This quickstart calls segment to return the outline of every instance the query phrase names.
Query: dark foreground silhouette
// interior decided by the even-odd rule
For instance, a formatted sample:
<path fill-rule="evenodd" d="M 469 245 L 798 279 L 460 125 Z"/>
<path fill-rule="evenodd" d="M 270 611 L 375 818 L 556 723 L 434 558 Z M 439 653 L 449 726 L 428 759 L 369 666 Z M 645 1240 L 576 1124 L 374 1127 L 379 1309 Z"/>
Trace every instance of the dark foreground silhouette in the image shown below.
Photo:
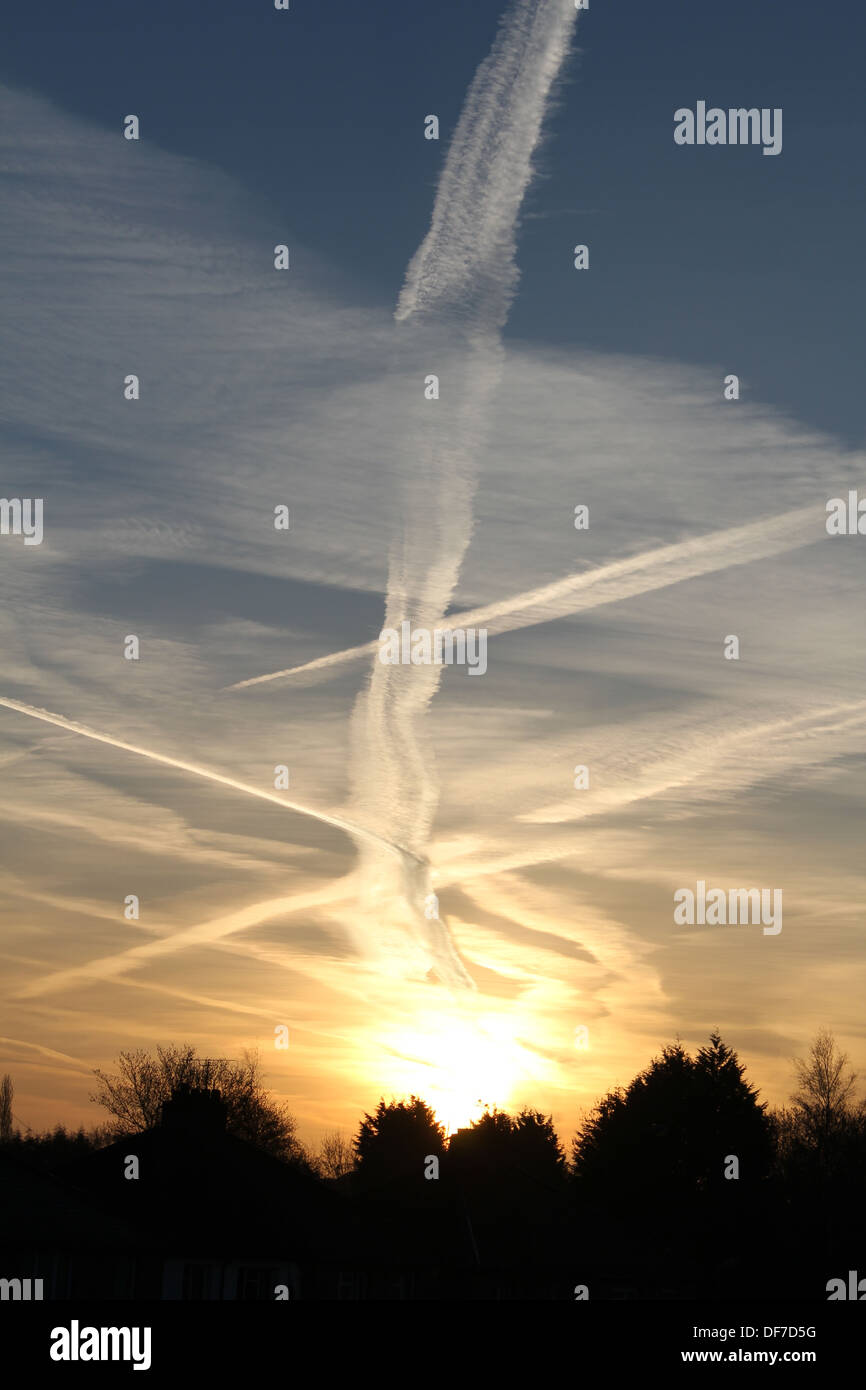
<path fill-rule="evenodd" d="M 161 1100 L 154 1070 L 148 1092 L 131 1073 L 130 1090 L 113 1093 L 113 1133 L 27 1138 L 7 1132 L 0 1145 L 0 1298 L 26 1297 L 25 1279 L 40 1280 L 43 1299 L 624 1299 L 828 1299 L 841 1280 L 847 1297 L 866 1297 L 866 1122 L 852 1099 L 852 1083 L 829 1035 L 821 1034 L 799 1071 L 793 1107 L 769 1114 L 736 1056 L 715 1033 L 694 1058 L 675 1042 L 628 1085 L 603 1097 L 575 1135 L 569 1164 L 549 1118 L 529 1108 L 514 1116 L 494 1110 L 447 1140 L 431 1109 L 418 1097 L 379 1106 L 361 1122 L 350 1162 L 317 1171 L 295 1140 L 292 1121 L 252 1105 L 255 1077 L 223 1064 L 226 1090 L 190 1082 L 213 1077 L 189 1049 L 162 1050 L 161 1057 L 186 1057 L 185 1069 L 162 1076 L 168 1097 Z M 141 1091 L 149 1107 L 136 1117 L 128 1099 Z"/>

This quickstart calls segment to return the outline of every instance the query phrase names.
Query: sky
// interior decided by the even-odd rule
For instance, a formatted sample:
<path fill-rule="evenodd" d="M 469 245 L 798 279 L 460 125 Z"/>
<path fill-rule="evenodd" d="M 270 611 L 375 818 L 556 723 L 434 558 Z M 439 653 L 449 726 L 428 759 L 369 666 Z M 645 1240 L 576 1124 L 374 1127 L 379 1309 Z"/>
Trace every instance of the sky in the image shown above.
<path fill-rule="evenodd" d="M 44 540 L 0 540 L 0 1069 L 12 1073 L 21 1125 L 96 1123 L 90 1075 L 126 1049 L 189 1040 L 207 1057 L 259 1048 L 266 1081 L 312 1143 L 328 1128 L 352 1129 L 381 1096 L 424 1095 L 452 1128 L 491 1104 L 544 1108 L 568 1138 L 583 1108 L 631 1076 L 676 1035 L 695 1048 L 718 1026 L 768 1100 L 783 1102 L 811 1035 L 828 1025 L 855 1061 L 863 1059 L 862 775 L 866 742 L 863 537 L 827 535 L 826 501 L 866 485 L 861 362 L 864 96 L 857 70 L 866 20 L 848 5 L 767 4 L 592 3 L 577 19 L 566 4 L 292 3 L 288 13 L 257 4 L 15 5 L 0 68 L 2 497 L 44 499 Z M 486 672 L 381 664 L 376 640 L 387 621 L 463 615 L 489 633 Z M 783 152 L 675 145 L 674 110 L 697 104 L 783 109 Z M 674 893 L 697 885 L 782 890 L 783 930 L 675 923 Z M 126 114 L 139 115 L 140 140 L 123 138 Z M 140 400 L 123 398 L 127 373 L 140 377 Z M 275 245 L 290 247 L 290 269 L 274 270 Z M 350 652 L 298 674 L 244 683 Z M 574 269 L 575 245 L 589 246 L 589 269 Z M 724 399 L 727 374 L 740 377 L 739 400 Z"/>

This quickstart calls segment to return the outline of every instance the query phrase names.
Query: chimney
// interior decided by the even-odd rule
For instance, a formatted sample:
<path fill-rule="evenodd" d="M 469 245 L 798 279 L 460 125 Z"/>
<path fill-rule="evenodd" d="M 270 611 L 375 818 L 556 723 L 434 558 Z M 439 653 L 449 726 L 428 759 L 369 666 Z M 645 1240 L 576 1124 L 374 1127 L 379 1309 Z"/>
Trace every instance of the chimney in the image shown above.
<path fill-rule="evenodd" d="M 164 1129 L 191 1134 L 219 1135 L 226 1131 L 228 1109 L 218 1089 L 193 1088 L 183 1084 L 175 1088 L 170 1098 L 162 1105 L 161 1125 Z"/>

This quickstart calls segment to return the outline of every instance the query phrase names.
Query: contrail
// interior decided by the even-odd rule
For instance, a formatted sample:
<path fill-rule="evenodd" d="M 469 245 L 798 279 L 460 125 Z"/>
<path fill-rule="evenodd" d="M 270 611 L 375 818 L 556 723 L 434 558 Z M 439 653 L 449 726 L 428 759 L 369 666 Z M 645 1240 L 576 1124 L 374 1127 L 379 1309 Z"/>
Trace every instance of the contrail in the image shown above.
<path fill-rule="evenodd" d="M 866 700 L 818 707 L 795 715 L 756 722 L 731 730 L 714 726 L 711 733 L 705 727 L 689 737 L 669 756 L 642 770 L 638 777 L 619 778 L 610 793 L 584 810 L 572 801 L 562 804 L 563 819 L 567 816 L 567 833 L 558 840 L 548 835 L 543 844 L 523 838 L 520 847 L 492 850 L 480 861 L 474 850 L 470 862 L 451 862 L 438 873 L 440 889 L 575 855 L 577 848 L 572 829 L 575 821 L 605 815 L 640 801 L 652 800 L 674 789 L 685 795 L 696 781 L 723 765 L 736 769 L 718 788 L 725 797 L 794 765 L 827 764 L 826 735 L 836 735 L 843 751 L 843 735 L 866 722 Z M 221 947 L 235 935 L 264 922 L 321 907 L 349 909 L 356 898 L 353 883 L 348 879 L 309 892 L 266 899 L 103 958 L 41 976 L 16 992 L 17 999 L 45 995 L 85 981 L 123 979 L 125 972 L 192 947 Z M 553 808 L 519 817 L 530 824 L 547 823 Z M 803 747 L 802 739 L 819 739 L 811 751 Z M 788 734 L 792 741 L 780 742 Z M 553 814 L 551 821 L 562 824 Z"/>
<path fill-rule="evenodd" d="M 488 332 L 503 327 L 518 281 L 515 234 L 519 211 L 532 175 L 532 157 L 539 141 L 553 86 L 567 55 L 578 12 L 562 0 L 516 0 L 502 21 L 489 56 L 478 69 L 467 94 L 440 179 L 429 232 L 410 263 L 394 317 L 401 321 L 419 313 L 443 314 Z"/>
<path fill-rule="evenodd" d="M 131 744 L 112 735 L 107 735 L 55 713 L 8 698 L 0 697 L 0 705 L 44 722 L 52 724 L 84 737 L 219 784 L 261 799 L 342 830 L 354 838 L 370 842 L 380 850 L 384 849 L 402 861 L 408 861 L 406 868 L 411 870 L 417 867 L 416 857 L 403 847 L 350 820 L 321 811 L 281 797 L 275 793 L 240 781 L 208 768 Z"/>
<path fill-rule="evenodd" d="M 421 406 L 406 428 L 407 489 L 403 535 L 390 551 L 384 627 L 397 629 L 407 618 L 412 626 L 430 631 L 442 625 L 472 533 L 476 461 L 485 438 L 491 404 L 500 380 L 504 355 L 500 335 L 517 285 L 516 226 L 553 84 L 567 53 L 577 11 L 559 0 L 516 0 L 500 25 L 493 47 L 470 86 L 439 181 L 429 232 L 410 263 L 394 317 L 411 330 L 400 329 L 400 362 L 417 361 L 419 383 L 434 361 L 443 373 L 443 401 Z M 442 677 L 442 665 L 403 666 L 375 663 L 352 715 L 353 805 L 365 821 L 378 824 L 385 839 L 404 835 L 417 863 L 405 861 L 399 874 L 368 846 L 360 846 L 360 880 L 368 908 L 381 924 L 402 929 L 417 939 L 443 983 L 455 988 L 474 988 L 432 894 L 426 858 L 438 797 L 431 752 L 422 746 L 422 722 Z"/>
<path fill-rule="evenodd" d="M 57 1059 L 71 1063 L 81 1070 L 86 1075 L 92 1075 L 92 1070 L 83 1060 L 53 1049 L 43 1045 L 13 1038 L 0 1036 L 0 1043 L 33 1050 L 51 1059 Z"/>
<path fill-rule="evenodd" d="M 253 904 L 195 926 L 181 929 L 169 936 L 158 938 L 82 965 L 56 971 L 33 981 L 18 992 L 17 997 L 26 998 L 54 992 L 82 982 L 113 979 L 128 970 L 158 958 L 200 945 L 212 946 L 228 935 L 245 930 L 279 914 L 294 900 L 283 893 L 278 897 Z M 316 905 L 322 894 L 311 891 L 298 899 L 302 908 Z"/>
<path fill-rule="evenodd" d="M 441 347 L 448 333 L 457 328 L 463 369 L 453 373 L 451 398 L 439 422 L 426 421 L 426 443 L 419 452 L 416 434 L 406 440 L 422 484 L 409 499 L 406 531 L 390 555 L 386 624 L 398 626 L 409 610 L 417 625 L 437 627 L 450 602 L 473 525 L 474 462 L 484 434 L 487 411 L 500 378 L 502 359 L 500 335 L 519 278 L 515 260 L 516 218 L 532 173 L 532 160 L 555 79 L 567 52 L 577 10 L 559 0 L 516 0 L 499 29 L 493 48 L 473 80 L 443 169 L 429 232 L 409 266 L 394 318 L 419 324 L 423 335 L 414 342 L 426 353 Z M 72 732 L 266 800 L 348 832 L 357 843 L 367 898 L 382 905 L 422 943 L 426 958 L 446 985 L 474 988 L 445 924 L 430 907 L 430 872 L 426 854 L 437 795 L 419 739 L 418 724 L 438 686 L 442 667 L 386 667 L 377 662 L 353 716 L 355 801 L 378 819 L 380 833 L 356 821 L 320 812 L 198 765 L 135 746 L 52 713 L 4 698 L 0 704 Z M 144 960 L 155 943 L 135 949 Z"/>
<path fill-rule="evenodd" d="M 811 544 L 825 537 L 826 508 L 824 504 L 793 510 L 775 517 L 689 539 L 560 579 L 540 587 L 449 616 L 441 625 L 454 628 L 485 627 L 489 637 L 552 621 L 735 566 L 747 564 Z M 327 669 L 365 658 L 379 650 L 379 642 L 372 641 L 293 667 L 244 680 L 226 689 L 236 690 L 279 679 Z"/>

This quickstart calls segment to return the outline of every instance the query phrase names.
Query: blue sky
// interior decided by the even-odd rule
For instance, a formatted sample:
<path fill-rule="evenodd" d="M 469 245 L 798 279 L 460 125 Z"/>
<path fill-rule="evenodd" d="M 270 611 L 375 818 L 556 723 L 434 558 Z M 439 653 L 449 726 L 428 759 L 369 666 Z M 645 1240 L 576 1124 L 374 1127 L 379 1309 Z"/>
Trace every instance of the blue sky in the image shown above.
<path fill-rule="evenodd" d="M 861 14 L 845 6 L 591 4 L 547 119 L 528 190 L 502 164 L 470 186 L 470 222 L 454 217 L 419 291 L 404 288 L 407 266 L 426 235 L 465 95 L 496 34 L 499 4 L 294 3 L 287 15 L 261 6 L 22 7 L 0 66 L 3 272 L 0 373 L 6 389 L 3 495 L 45 497 L 45 544 L 0 539 L 0 699 L 4 895 L 0 923 L 8 1065 L 30 1123 L 89 1118 L 86 1075 L 128 1046 L 191 1038 L 207 1056 L 270 1047 L 268 1081 L 291 1102 L 308 1134 L 353 1121 L 383 1093 L 421 1092 L 464 1123 L 476 1098 L 545 1105 L 561 1127 L 676 1032 L 696 1044 L 719 1025 L 774 1100 L 784 1098 L 792 1057 L 822 1023 L 862 1051 L 862 771 L 866 748 L 861 539 L 826 536 L 824 501 L 863 482 Z M 359 657 L 232 692 L 227 687 L 371 643 L 405 588 L 430 614 L 480 610 L 492 633 L 488 673 L 386 678 Z M 412 867 L 365 854 L 334 817 L 411 847 L 426 863 L 476 992 L 468 998 L 426 978 L 432 939 L 402 914 Z M 770 939 L 752 925 L 721 934 L 673 927 L 672 892 L 699 880 L 785 889 L 785 929 Z M 673 111 L 697 103 L 784 108 L 783 153 L 675 146 Z M 516 190 L 523 199 L 515 256 L 522 278 L 499 345 L 495 303 L 474 346 L 446 291 L 507 276 L 511 257 L 494 212 Z M 426 331 L 394 326 L 400 290 L 440 303 Z M 302 813 L 261 798 L 283 762 Z M 435 369 L 444 389 L 431 417 L 418 384 Z M 143 124 L 139 143 L 122 140 L 121 118 L 134 111 Z M 291 273 L 273 271 L 273 246 L 291 245 Z M 274 532 L 274 504 L 291 505 L 292 531 Z M 574 243 L 590 244 L 590 271 L 572 269 Z M 726 373 L 741 375 L 741 400 L 721 399 Z M 121 381 L 139 372 L 141 401 L 124 401 Z M 121 657 L 127 633 L 141 637 L 141 663 Z M 141 895 L 141 920 L 122 919 L 125 894 Z M 290 1053 L 274 1055 L 273 1029 L 288 1024 Z M 177 764 L 196 763 L 235 784 L 209 782 Z M 441 141 L 422 139 L 427 113 L 440 115 Z M 722 658 L 727 633 L 741 637 L 740 662 Z M 574 790 L 575 764 L 591 767 L 591 790 Z M 574 530 L 575 504 L 591 506 L 590 530 Z M 575 1056 L 576 1027 L 589 1027 L 590 1049 Z"/>
<path fill-rule="evenodd" d="M 541 161 L 545 179 L 530 192 L 520 249 L 525 289 L 509 323 L 509 334 L 706 363 L 737 371 L 750 391 L 859 446 L 866 420 L 857 343 L 866 305 L 860 261 L 864 221 L 862 56 L 866 19 L 858 7 L 836 0 L 819 7 L 797 0 L 783 6 L 740 0 L 719 7 L 669 0 L 656 4 L 596 2 L 584 15 L 566 92 Z M 141 111 L 149 138 L 168 150 L 213 163 L 240 181 L 280 225 L 345 271 L 356 295 L 389 302 L 426 225 L 431 195 L 468 82 L 493 36 L 501 8 L 497 0 L 429 5 L 417 0 L 295 2 L 287 14 L 266 5 L 156 0 L 144 6 L 42 4 L 16 7 L 0 68 L 5 80 L 49 95 L 65 107 L 111 130 L 118 111 Z M 738 149 L 676 149 L 671 138 L 673 110 L 701 98 L 717 104 L 784 108 L 783 158 L 744 157 Z M 592 275 L 574 279 L 568 248 L 579 240 L 591 244 Z M 430 110 L 440 115 L 443 137 L 438 144 L 419 140 L 420 120 Z"/>

